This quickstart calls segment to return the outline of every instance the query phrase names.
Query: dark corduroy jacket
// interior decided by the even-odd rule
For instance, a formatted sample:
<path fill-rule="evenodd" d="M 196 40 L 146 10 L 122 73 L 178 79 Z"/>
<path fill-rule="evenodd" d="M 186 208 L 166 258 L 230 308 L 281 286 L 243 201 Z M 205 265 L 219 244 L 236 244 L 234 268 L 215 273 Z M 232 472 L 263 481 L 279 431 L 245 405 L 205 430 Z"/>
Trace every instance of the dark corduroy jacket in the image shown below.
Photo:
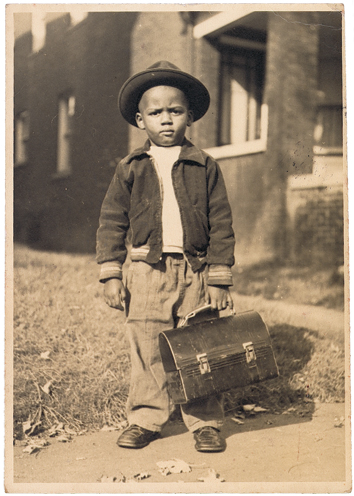
<path fill-rule="evenodd" d="M 162 204 L 159 180 L 153 161 L 148 154 L 150 144 L 148 140 L 143 147 L 137 149 L 119 163 L 102 205 L 99 226 L 97 233 L 97 263 L 102 264 L 100 280 L 105 280 L 111 277 L 121 278 L 121 269 L 127 255 L 126 236 L 130 227 L 132 238 L 131 256 L 132 260 L 141 260 L 151 264 L 157 263 L 162 255 Z M 234 263 L 234 233 L 232 227 L 232 217 L 224 182 L 219 165 L 214 159 L 185 139 L 178 159 L 172 169 L 172 179 L 176 197 L 179 206 L 183 231 L 183 252 L 194 272 L 207 263 L 209 267 L 209 278 L 213 278 L 212 284 L 232 285 L 230 268 Z"/>

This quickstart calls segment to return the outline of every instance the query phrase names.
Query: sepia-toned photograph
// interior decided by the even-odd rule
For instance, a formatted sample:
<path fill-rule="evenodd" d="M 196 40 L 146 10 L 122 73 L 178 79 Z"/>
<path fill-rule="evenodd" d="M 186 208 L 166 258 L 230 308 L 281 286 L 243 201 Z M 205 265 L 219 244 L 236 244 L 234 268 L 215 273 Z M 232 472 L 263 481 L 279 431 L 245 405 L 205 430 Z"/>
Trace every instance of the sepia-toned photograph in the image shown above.
<path fill-rule="evenodd" d="M 191 5 L 12 4 L 6 5 L 6 196 L 5 491 L 14 493 L 342 493 L 351 491 L 351 468 L 348 198 L 345 54 L 345 12 L 343 4 L 195 4 Z"/>

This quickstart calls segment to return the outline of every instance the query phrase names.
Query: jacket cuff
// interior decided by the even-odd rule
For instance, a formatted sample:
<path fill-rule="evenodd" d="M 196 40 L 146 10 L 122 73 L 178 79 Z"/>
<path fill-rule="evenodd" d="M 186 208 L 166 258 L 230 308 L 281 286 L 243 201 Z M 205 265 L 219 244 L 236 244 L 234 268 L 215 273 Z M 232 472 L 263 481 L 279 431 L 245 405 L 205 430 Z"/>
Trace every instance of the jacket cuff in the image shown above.
<path fill-rule="evenodd" d="M 109 279 L 114 278 L 122 279 L 123 276 L 122 271 L 122 264 L 116 261 L 109 261 L 111 262 L 106 262 L 101 264 L 99 279 L 100 282 L 104 282 Z"/>
<path fill-rule="evenodd" d="M 215 286 L 220 286 L 218 285 L 227 286 L 232 286 L 233 284 L 231 268 L 230 266 L 226 265 L 212 264 L 214 265 L 209 265 L 208 270 L 208 285 Z"/>

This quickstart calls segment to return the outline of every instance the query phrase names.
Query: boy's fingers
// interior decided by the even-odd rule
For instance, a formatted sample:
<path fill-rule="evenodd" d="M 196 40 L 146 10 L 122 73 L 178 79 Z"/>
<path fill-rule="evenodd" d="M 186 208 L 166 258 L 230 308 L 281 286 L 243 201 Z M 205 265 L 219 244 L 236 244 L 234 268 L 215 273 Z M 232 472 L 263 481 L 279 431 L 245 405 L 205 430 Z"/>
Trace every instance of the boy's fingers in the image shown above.
<path fill-rule="evenodd" d="M 230 294 L 228 294 L 227 301 L 227 307 L 228 305 L 230 309 L 233 310 L 234 306 L 233 300 Z"/>
<path fill-rule="evenodd" d="M 118 299 L 114 297 L 113 298 L 107 297 L 105 299 L 106 304 L 111 307 L 117 309 L 122 310 L 123 312 L 124 308 L 121 302 L 121 300 L 118 296 Z"/>
<path fill-rule="evenodd" d="M 217 306 L 215 300 L 211 299 L 210 298 L 210 303 L 211 309 L 215 310 L 216 308 L 217 310 Z"/>

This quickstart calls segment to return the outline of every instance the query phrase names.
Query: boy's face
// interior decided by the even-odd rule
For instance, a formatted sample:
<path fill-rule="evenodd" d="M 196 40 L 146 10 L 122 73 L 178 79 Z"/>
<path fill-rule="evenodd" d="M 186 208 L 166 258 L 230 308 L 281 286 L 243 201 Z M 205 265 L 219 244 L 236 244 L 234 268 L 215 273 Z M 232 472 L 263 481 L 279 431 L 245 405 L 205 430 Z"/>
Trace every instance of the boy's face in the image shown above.
<path fill-rule="evenodd" d="M 182 91 L 176 88 L 169 86 L 156 86 L 146 91 L 141 98 L 139 105 L 139 111 L 136 115 L 136 121 L 139 128 L 145 130 L 150 140 L 154 145 L 163 147 L 178 146 L 182 144 L 187 126 L 191 125 L 193 121 L 193 114 L 189 107 L 186 97 Z"/>

